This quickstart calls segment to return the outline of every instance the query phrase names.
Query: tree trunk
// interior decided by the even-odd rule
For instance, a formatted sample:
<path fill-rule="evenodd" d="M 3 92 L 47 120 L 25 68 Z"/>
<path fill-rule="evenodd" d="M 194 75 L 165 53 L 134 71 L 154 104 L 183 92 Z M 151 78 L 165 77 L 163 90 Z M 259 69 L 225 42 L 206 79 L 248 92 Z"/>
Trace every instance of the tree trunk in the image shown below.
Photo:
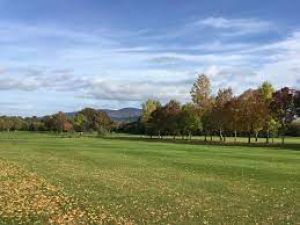
<path fill-rule="evenodd" d="M 282 131 L 281 138 L 282 140 L 281 141 L 283 145 L 285 142 L 285 134 L 286 128 L 285 124 L 282 124 Z"/>
<path fill-rule="evenodd" d="M 204 133 L 205 137 L 204 141 L 207 142 L 207 133 L 205 131 L 205 135 Z"/>
<path fill-rule="evenodd" d="M 192 132 L 189 132 L 189 139 L 191 142 L 192 138 Z"/>
<path fill-rule="evenodd" d="M 251 132 L 248 132 L 248 144 L 252 143 L 251 142 Z"/>
<path fill-rule="evenodd" d="M 255 131 L 255 141 L 257 144 L 258 140 L 258 133 L 259 132 Z"/>
<path fill-rule="evenodd" d="M 222 131 L 223 130 L 219 129 L 219 136 L 221 142 L 223 140 Z"/>
<path fill-rule="evenodd" d="M 211 132 L 210 134 L 210 140 L 212 143 L 213 140 L 213 136 Z"/>
<path fill-rule="evenodd" d="M 235 129 L 234 134 L 234 143 L 236 143 L 237 139 L 237 131 Z"/>
<path fill-rule="evenodd" d="M 266 143 L 269 144 L 270 131 L 268 130 L 267 129 L 266 139 Z"/>

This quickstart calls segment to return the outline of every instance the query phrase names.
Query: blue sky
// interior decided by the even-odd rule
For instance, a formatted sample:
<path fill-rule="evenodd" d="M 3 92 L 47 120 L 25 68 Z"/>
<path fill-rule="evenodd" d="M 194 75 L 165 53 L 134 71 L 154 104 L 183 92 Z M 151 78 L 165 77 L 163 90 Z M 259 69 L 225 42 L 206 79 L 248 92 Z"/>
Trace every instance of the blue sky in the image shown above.
<path fill-rule="evenodd" d="M 60 110 L 73 111 L 86 107 L 104 108 L 139 107 L 142 101 L 148 98 L 157 98 L 164 102 L 172 98 L 185 102 L 190 100 L 189 90 L 198 73 L 206 73 L 212 81 L 214 91 L 230 86 L 237 94 L 248 88 L 254 88 L 266 79 L 276 87 L 288 86 L 300 89 L 300 4 L 298 0 L 280 1 L 264 1 L 220 0 L 188 1 L 168 0 L 138 1 L 62 0 L 0 0 L 0 114 L 29 116 L 54 113 Z"/>

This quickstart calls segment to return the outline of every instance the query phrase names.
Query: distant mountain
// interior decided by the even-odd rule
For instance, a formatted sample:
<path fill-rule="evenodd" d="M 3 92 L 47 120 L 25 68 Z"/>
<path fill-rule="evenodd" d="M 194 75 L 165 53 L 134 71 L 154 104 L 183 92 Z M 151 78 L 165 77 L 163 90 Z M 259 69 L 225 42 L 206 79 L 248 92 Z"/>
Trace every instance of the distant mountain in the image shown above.
<path fill-rule="evenodd" d="M 141 114 L 141 109 L 135 108 L 124 108 L 117 110 L 105 109 L 101 109 L 98 111 L 103 111 L 107 113 L 110 118 L 116 121 L 120 121 L 122 122 L 126 121 L 130 122 L 132 121 L 136 121 Z"/>
<path fill-rule="evenodd" d="M 102 111 L 106 112 L 111 119 L 118 122 L 133 122 L 137 120 L 140 117 L 141 113 L 142 110 L 137 108 L 123 108 L 121 109 L 116 110 L 108 109 L 98 109 L 98 111 Z M 65 114 L 70 117 L 76 116 L 74 115 L 78 112 L 69 112 Z"/>

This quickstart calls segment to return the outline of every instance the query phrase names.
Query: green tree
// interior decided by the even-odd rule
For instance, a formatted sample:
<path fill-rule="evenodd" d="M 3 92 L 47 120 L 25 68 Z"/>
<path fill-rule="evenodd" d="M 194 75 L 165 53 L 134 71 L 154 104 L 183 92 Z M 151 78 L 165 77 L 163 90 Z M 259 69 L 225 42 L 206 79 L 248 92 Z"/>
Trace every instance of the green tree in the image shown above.
<path fill-rule="evenodd" d="M 159 101 L 151 99 L 149 99 L 144 103 L 142 105 L 142 110 L 141 121 L 140 119 L 141 124 L 144 128 L 146 134 L 150 135 L 151 139 L 153 135 L 154 135 L 155 131 L 152 123 L 149 122 L 151 118 L 152 113 L 158 108 L 161 107 L 161 103 Z"/>
<path fill-rule="evenodd" d="M 274 89 L 271 83 L 270 83 L 266 81 L 262 83 L 262 84 L 258 89 L 258 91 L 261 95 L 263 99 L 265 104 L 266 110 L 264 121 L 265 121 L 263 130 L 265 131 L 266 135 L 266 143 L 269 143 L 271 128 L 273 129 L 275 120 L 273 119 L 272 114 L 270 109 L 270 105 L 272 100 L 273 92 L 274 94 Z"/>
<path fill-rule="evenodd" d="M 148 99 L 147 101 L 142 104 L 142 112 L 141 121 L 144 123 L 146 123 L 149 119 L 151 115 L 151 113 L 159 107 L 161 106 L 161 103 L 159 101 L 151 99 Z"/>
<path fill-rule="evenodd" d="M 74 128 L 77 132 L 81 132 L 85 131 L 85 125 L 87 121 L 86 117 L 81 113 L 77 113 L 74 118 L 73 120 Z"/>
<path fill-rule="evenodd" d="M 202 128 L 201 125 L 201 121 L 199 115 L 198 109 L 197 108 L 194 104 L 190 103 L 186 103 L 188 104 L 183 105 L 179 116 L 179 125 L 181 132 L 181 133 L 184 138 L 184 135 L 188 135 L 189 139 L 191 140 L 193 132 L 196 132 Z"/>

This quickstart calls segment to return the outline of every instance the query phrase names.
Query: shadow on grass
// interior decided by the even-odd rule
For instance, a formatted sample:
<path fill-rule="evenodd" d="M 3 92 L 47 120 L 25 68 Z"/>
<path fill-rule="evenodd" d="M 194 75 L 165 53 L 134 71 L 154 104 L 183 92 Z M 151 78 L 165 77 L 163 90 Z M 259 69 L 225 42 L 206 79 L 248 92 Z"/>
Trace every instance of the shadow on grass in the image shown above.
<path fill-rule="evenodd" d="M 208 140 L 208 141 L 201 140 L 173 139 L 168 138 L 164 139 L 154 138 L 144 137 L 102 137 L 105 139 L 116 139 L 121 140 L 140 141 L 156 143 L 165 143 L 180 144 L 201 145 L 225 146 L 233 146 L 254 147 L 261 147 L 270 148 L 277 149 L 275 148 L 293 151 L 300 151 L 300 144 L 292 143 L 287 143 L 283 144 L 277 143 L 272 144 L 272 143 L 266 144 L 268 143 L 253 143 L 247 144 L 249 143 L 235 142 L 229 142 L 212 141 Z"/>

